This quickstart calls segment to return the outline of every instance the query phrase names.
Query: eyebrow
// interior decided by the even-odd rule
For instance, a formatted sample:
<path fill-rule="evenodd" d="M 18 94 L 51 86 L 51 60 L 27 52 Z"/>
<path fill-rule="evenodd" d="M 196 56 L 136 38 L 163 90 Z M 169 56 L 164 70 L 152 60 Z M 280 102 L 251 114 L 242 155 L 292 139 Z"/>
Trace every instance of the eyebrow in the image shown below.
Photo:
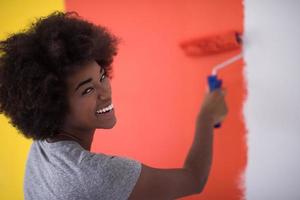
<path fill-rule="evenodd" d="M 83 85 L 88 83 L 92 81 L 93 79 L 92 78 L 88 78 L 88 79 L 83 81 L 78 84 L 75 90 L 76 91 Z M 101 72 L 105 73 L 105 72 L 104 68 L 101 68 L 100 72 L 100 76 L 102 73 Z"/>
<path fill-rule="evenodd" d="M 76 91 L 83 85 L 88 83 L 92 81 L 92 78 L 88 78 L 88 79 L 83 81 L 78 84 L 75 90 Z"/>

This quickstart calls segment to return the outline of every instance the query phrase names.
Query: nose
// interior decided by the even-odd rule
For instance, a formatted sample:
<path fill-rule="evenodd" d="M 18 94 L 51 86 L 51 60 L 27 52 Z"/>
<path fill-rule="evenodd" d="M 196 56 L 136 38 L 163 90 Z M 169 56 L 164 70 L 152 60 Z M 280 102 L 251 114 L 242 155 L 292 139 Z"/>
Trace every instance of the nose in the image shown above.
<path fill-rule="evenodd" d="M 111 98 L 111 92 L 109 87 L 101 86 L 100 85 L 97 89 L 98 100 L 102 101 L 106 101 Z"/>
<path fill-rule="evenodd" d="M 108 92 L 102 89 L 98 89 L 97 93 L 98 97 L 99 100 L 103 101 L 109 98 Z"/>
<path fill-rule="evenodd" d="M 105 96 L 100 94 L 99 95 L 99 99 L 102 101 L 104 101 L 108 99 L 109 98 L 106 94 Z"/>

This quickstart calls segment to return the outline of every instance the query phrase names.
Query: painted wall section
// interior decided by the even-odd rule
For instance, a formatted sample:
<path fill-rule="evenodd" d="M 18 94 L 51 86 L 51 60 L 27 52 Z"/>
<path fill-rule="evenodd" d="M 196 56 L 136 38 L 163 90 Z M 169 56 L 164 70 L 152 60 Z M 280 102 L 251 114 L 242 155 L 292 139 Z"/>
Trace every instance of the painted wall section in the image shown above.
<path fill-rule="evenodd" d="M 0 199 L 18 200 L 23 199 L 23 179 L 26 160 L 31 141 L 24 138 L 24 137 L 17 133 L 17 130 L 10 125 L 7 118 L 0 114 Z M 56 10 L 64 10 L 64 2 L 61 0 L 45 0 L 41 1 L 37 0 L 28 0 L 24 1 L 20 0 L 12 0 L 10 1 L 0 1 L 0 38 L 1 40 L 7 37 L 11 33 L 24 29 L 38 17 L 44 16 Z"/>
<path fill-rule="evenodd" d="M 285 199 L 292 200 L 296 200 L 300 199 L 300 161 L 299 157 L 300 147 L 299 143 L 300 139 L 300 125 L 299 121 L 300 117 L 300 80 L 299 76 L 300 72 L 300 59 L 299 55 L 300 49 L 300 15 L 299 11 L 300 7 L 300 2 L 295 0 L 279 1 L 275 1 L 267 0 L 263 1 L 255 0 L 245 0 L 245 30 L 246 34 L 245 57 L 247 65 L 244 72 L 248 82 L 248 97 L 245 106 L 245 114 L 248 132 L 249 159 L 246 174 L 246 196 L 248 200 L 263 200 L 267 199 L 280 200 Z"/>
<path fill-rule="evenodd" d="M 182 167 L 184 160 L 193 138 L 195 125 L 195 118 L 200 108 L 202 98 L 206 91 L 206 76 L 211 73 L 212 66 L 239 52 L 232 52 L 219 55 L 200 58 L 192 58 L 186 57 L 178 45 L 180 41 L 193 37 L 197 37 L 212 33 L 217 33 L 231 29 L 243 30 L 243 8 L 241 0 L 161 0 L 157 1 L 147 0 L 108 0 L 94 1 L 66 0 L 66 7 L 68 11 L 76 11 L 85 18 L 97 24 L 107 26 L 111 31 L 122 39 L 119 53 L 114 62 L 114 77 L 112 81 L 113 101 L 118 122 L 112 130 L 97 130 L 92 148 L 94 152 L 129 156 L 153 167 L 170 168 Z M 247 156 L 245 137 L 245 128 L 242 115 L 242 107 L 245 96 L 245 86 L 243 76 L 243 62 L 240 61 L 220 72 L 228 92 L 227 98 L 230 112 L 221 129 L 215 132 L 214 157 L 212 172 L 207 185 L 203 194 L 184 199 L 227 200 L 234 200 L 241 199 L 244 193 L 241 187 L 241 175 L 245 169 Z"/>

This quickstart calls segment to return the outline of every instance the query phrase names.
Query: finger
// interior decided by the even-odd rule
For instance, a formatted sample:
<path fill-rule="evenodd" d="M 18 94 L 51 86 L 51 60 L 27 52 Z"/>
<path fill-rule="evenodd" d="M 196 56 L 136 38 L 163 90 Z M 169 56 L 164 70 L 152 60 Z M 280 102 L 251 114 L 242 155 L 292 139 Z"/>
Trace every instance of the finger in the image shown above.
<path fill-rule="evenodd" d="M 223 88 L 222 89 L 223 95 L 226 96 L 227 94 L 227 89 Z"/>
<path fill-rule="evenodd" d="M 226 95 L 226 91 L 222 88 L 221 90 L 221 88 L 217 90 L 217 93 L 220 94 L 218 95 L 222 97 Z"/>

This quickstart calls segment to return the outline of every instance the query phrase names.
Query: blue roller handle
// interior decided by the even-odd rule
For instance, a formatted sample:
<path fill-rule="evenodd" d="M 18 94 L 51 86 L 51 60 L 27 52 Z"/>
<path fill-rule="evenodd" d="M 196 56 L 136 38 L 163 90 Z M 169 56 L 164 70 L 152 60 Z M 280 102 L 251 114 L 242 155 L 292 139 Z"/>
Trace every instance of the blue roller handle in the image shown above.
<path fill-rule="evenodd" d="M 222 80 L 220 79 L 218 79 L 217 75 L 212 75 L 208 76 L 208 83 L 210 92 L 220 88 L 222 87 Z M 219 128 L 221 127 L 221 123 L 216 124 L 214 126 L 215 128 Z"/>

